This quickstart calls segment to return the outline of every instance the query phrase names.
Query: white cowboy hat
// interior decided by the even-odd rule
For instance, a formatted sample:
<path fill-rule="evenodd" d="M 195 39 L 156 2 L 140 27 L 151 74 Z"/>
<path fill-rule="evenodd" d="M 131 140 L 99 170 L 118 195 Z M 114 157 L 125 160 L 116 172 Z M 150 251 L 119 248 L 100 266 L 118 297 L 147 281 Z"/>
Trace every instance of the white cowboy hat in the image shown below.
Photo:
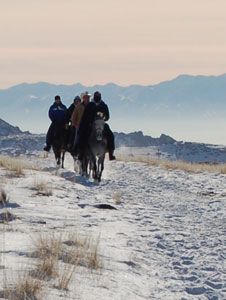
<path fill-rule="evenodd" d="M 83 98 L 84 96 L 88 96 L 91 97 L 91 94 L 87 91 L 83 93 L 82 94 Z"/>

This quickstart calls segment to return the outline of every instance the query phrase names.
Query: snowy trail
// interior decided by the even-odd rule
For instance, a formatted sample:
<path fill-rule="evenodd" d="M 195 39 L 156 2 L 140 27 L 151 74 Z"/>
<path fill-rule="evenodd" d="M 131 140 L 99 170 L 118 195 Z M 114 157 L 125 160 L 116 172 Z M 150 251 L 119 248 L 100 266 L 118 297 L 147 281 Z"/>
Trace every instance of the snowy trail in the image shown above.
<path fill-rule="evenodd" d="M 92 231 L 96 236 L 100 235 L 102 254 L 105 262 L 101 281 L 95 284 L 90 281 L 86 286 L 81 299 L 138 299 L 162 299 L 177 300 L 204 299 L 213 300 L 226 298 L 226 267 L 225 263 L 226 249 L 226 214 L 225 210 L 226 186 L 226 176 L 218 174 L 193 174 L 175 170 L 167 170 L 150 166 L 140 163 L 111 162 L 106 161 L 102 182 L 98 184 L 82 179 L 73 172 L 73 165 L 71 159 L 67 157 L 65 170 L 60 170 L 56 173 L 53 167 L 53 159 L 36 161 L 46 171 L 33 174 L 30 170 L 30 175 L 23 179 L 14 179 L 15 190 L 11 191 L 11 196 L 21 207 L 12 209 L 13 213 L 23 218 L 19 229 L 24 234 L 38 226 L 46 231 L 54 229 L 58 231 L 79 229 Z M 47 179 L 55 193 L 50 197 L 31 197 L 27 190 L 36 175 Z M 104 203 L 114 206 L 118 210 L 110 210 L 98 209 L 95 205 Z M 115 194 L 120 195 L 121 204 L 116 204 Z M 24 197 L 18 196 L 18 190 L 23 192 Z M 56 295 L 52 292 L 52 298 L 47 299 L 55 299 Z M 45 226 L 39 221 L 46 221 Z M 69 294 L 67 299 L 74 299 Z"/>
<path fill-rule="evenodd" d="M 131 257 L 136 257 L 139 252 L 139 259 L 137 258 L 135 263 L 130 261 L 129 265 L 133 267 L 139 266 L 142 270 L 139 274 L 145 274 L 148 280 L 147 291 L 140 294 L 146 299 L 164 299 L 166 291 L 168 299 L 183 295 L 187 299 L 194 299 L 194 295 L 199 296 L 204 295 L 210 299 L 214 299 L 220 290 L 225 289 L 226 275 L 225 257 L 226 253 L 225 242 L 226 232 L 224 198 L 225 192 L 225 175 L 205 174 L 194 175 L 178 171 L 168 171 L 136 163 L 116 162 L 118 163 L 108 163 L 104 176 L 104 181 L 98 186 L 93 186 L 89 194 L 85 190 L 85 196 L 89 198 L 88 203 L 94 201 L 109 201 L 115 191 L 119 192 L 126 203 L 121 209 L 124 226 L 115 234 L 120 235 L 120 239 L 125 241 L 131 252 Z M 208 195 L 220 195 L 220 197 L 208 197 Z M 92 195 L 96 195 L 95 200 Z"/>

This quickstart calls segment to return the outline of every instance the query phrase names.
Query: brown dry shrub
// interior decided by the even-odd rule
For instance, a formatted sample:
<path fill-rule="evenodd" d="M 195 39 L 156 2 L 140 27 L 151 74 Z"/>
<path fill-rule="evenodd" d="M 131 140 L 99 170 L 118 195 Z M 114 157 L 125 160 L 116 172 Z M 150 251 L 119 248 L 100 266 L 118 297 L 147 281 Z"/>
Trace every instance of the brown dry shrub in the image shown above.
<path fill-rule="evenodd" d="M 8 200 L 8 198 L 6 192 L 5 193 L 4 189 L 0 189 L 0 205 L 6 206 L 5 205 Z"/>
<path fill-rule="evenodd" d="M 38 179 L 36 178 L 34 182 L 34 190 L 38 191 L 37 192 L 37 195 L 47 196 L 51 196 L 53 194 L 51 189 L 49 188 L 48 184 L 44 180 Z"/>
<path fill-rule="evenodd" d="M 3 294 L 5 299 L 14 300 L 34 300 L 41 299 L 41 294 L 43 290 L 43 286 L 42 282 L 27 275 L 25 275 L 17 278 L 14 283 L 10 284 L 4 289 Z"/>
<path fill-rule="evenodd" d="M 71 246 L 69 250 L 68 248 L 64 253 L 63 257 L 62 258 L 65 263 L 69 263 L 74 265 L 83 266 L 84 266 L 91 269 L 98 269 L 102 267 L 101 259 L 99 251 L 100 237 L 99 237 L 95 240 L 92 239 L 88 237 L 83 237 L 77 234 L 74 233 L 69 235 L 69 239 L 65 242 L 66 244 Z"/>
<path fill-rule="evenodd" d="M 166 169 L 177 170 L 175 169 L 181 170 L 186 172 L 197 173 L 204 173 L 202 172 L 215 173 L 226 174 L 226 163 L 191 163 L 179 160 L 173 161 L 168 160 L 166 159 L 162 159 L 154 158 L 143 156 L 138 156 L 120 155 L 121 154 L 117 155 L 117 160 L 119 161 L 134 162 L 140 162 L 148 164 L 152 166 L 158 167 L 162 167 Z"/>
<path fill-rule="evenodd" d="M 0 155 L 0 167 L 2 167 L 8 170 L 9 172 L 9 176 L 18 177 L 23 176 L 24 174 L 24 169 L 39 170 L 39 168 L 38 167 L 27 163 L 22 160 L 23 159 L 10 157 L 8 156 Z"/>

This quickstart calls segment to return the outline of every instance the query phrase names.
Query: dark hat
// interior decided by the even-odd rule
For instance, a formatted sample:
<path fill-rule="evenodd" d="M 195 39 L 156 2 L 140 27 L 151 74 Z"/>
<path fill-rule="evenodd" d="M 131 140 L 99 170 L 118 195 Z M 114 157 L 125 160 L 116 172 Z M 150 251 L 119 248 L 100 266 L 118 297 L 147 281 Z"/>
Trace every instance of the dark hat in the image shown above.
<path fill-rule="evenodd" d="M 94 99 L 93 97 L 94 101 L 94 102 L 99 103 L 101 100 L 101 93 L 98 91 L 97 90 L 94 94 Z"/>
<path fill-rule="evenodd" d="M 58 95 L 56 95 L 55 98 L 55 100 L 58 100 L 56 99 L 61 100 L 60 96 Z"/>
<path fill-rule="evenodd" d="M 81 102 L 81 98 L 78 96 L 77 95 L 74 99 L 74 102 L 76 100 L 80 100 Z"/>

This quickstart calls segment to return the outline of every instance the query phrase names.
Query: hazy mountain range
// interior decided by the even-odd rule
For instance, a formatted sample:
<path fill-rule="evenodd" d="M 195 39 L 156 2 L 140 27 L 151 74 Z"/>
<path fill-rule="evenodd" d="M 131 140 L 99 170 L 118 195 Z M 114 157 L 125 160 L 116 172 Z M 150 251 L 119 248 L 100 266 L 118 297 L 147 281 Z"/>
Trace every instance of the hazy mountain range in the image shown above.
<path fill-rule="evenodd" d="M 1 118 L 13 125 L 18 126 L 23 130 L 28 130 L 33 133 L 45 133 L 50 123 L 48 117 L 48 110 L 56 94 L 60 95 L 64 104 L 68 106 L 71 104 L 75 95 L 79 95 L 86 90 L 92 93 L 97 90 L 101 91 L 104 101 L 108 104 L 111 115 L 110 124 L 113 131 L 122 132 L 143 131 L 146 135 L 158 136 L 162 133 L 169 135 L 178 140 L 195 141 L 214 143 L 221 144 L 226 144 L 226 74 L 219 76 L 197 76 L 181 75 L 172 80 L 163 82 L 155 85 L 145 86 L 131 85 L 133 86 L 123 87 L 110 83 L 102 86 L 98 85 L 90 87 L 79 84 L 69 85 L 56 85 L 42 82 L 31 84 L 24 83 L 4 90 L 0 90 Z"/>

